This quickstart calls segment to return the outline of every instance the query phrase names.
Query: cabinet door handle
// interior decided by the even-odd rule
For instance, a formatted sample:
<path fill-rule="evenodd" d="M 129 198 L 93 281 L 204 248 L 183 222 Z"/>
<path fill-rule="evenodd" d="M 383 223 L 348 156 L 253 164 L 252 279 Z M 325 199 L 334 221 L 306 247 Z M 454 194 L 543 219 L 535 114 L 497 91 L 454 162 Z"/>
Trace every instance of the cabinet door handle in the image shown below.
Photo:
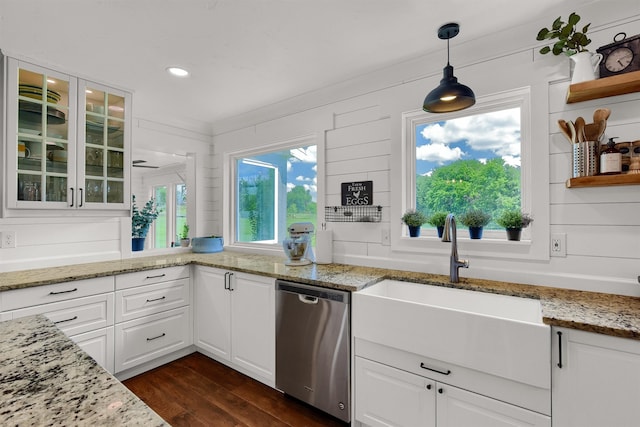
<path fill-rule="evenodd" d="M 166 296 L 162 296 L 162 297 L 151 299 L 147 299 L 146 302 L 153 302 L 163 300 L 167 297 Z"/>
<path fill-rule="evenodd" d="M 438 391 L 439 394 L 443 394 L 444 392 L 443 388 L 439 388 Z"/>
<path fill-rule="evenodd" d="M 234 274 L 233 272 L 229 272 L 229 289 L 230 291 L 234 291 L 235 290 L 232 285 L 232 277 Z"/>
<path fill-rule="evenodd" d="M 83 189 L 81 188 L 78 189 L 79 193 L 79 207 L 82 207 L 83 205 Z"/>
<path fill-rule="evenodd" d="M 73 288 L 73 289 L 62 291 L 52 291 L 48 294 L 51 295 L 56 295 L 70 293 L 74 292 L 78 290 L 77 288 Z"/>
<path fill-rule="evenodd" d="M 557 331 L 558 339 L 558 357 L 559 359 L 557 365 L 559 369 L 563 368 L 562 359 L 562 333 L 561 331 Z"/>
<path fill-rule="evenodd" d="M 150 338 L 146 338 L 146 341 L 150 341 L 158 339 L 163 337 L 166 336 L 166 333 L 162 333 L 162 334 L 155 337 Z"/>
<path fill-rule="evenodd" d="M 230 273 L 229 272 L 225 272 L 224 279 L 224 289 L 226 290 L 230 290 L 229 287 L 229 280 L 228 278 Z"/>
<path fill-rule="evenodd" d="M 424 362 L 421 362 L 420 365 L 421 368 L 424 369 L 438 373 L 445 375 L 450 375 L 452 371 L 448 370 L 445 371 L 432 368 L 429 367 L 424 364 Z"/>
<path fill-rule="evenodd" d="M 69 322 L 77 319 L 78 317 L 77 315 L 71 318 L 57 321 L 54 322 L 54 324 L 57 324 Z"/>
<path fill-rule="evenodd" d="M 71 200 L 70 207 L 73 207 L 74 205 L 74 188 L 71 187 L 70 190 L 71 196 Z"/>
<path fill-rule="evenodd" d="M 151 276 L 146 276 L 146 279 L 148 279 L 161 278 L 165 276 L 166 274 L 162 273 L 164 274 L 162 274 Z"/>
<path fill-rule="evenodd" d="M 427 390 L 431 390 L 432 386 L 431 384 L 427 384 L 426 388 Z"/>

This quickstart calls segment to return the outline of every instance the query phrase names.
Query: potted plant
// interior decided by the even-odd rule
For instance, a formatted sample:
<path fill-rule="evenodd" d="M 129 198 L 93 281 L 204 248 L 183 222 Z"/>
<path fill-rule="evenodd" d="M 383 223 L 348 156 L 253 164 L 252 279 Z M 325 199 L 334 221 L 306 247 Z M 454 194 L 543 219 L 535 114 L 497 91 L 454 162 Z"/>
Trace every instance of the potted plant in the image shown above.
<path fill-rule="evenodd" d="M 433 214 L 428 218 L 427 222 L 432 226 L 436 227 L 438 236 L 440 239 L 442 236 L 446 219 L 447 213 L 440 211 Z"/>
<path fill-rule="evenodd" d="M 427 216 L 423 213 L 414 209 L 408 209 L 403 215 L 401 219 L 408 226 L 410 237 L 420 237 L 420 229 L 421 225 L 427 222 Z"/>
<path fill-rule="evenodd" d="M 160 212 L 155 204 L 155 200 L 152 198 L 145 203 L 144 207 L 140 210 L 136 205 L 135 195 L 133 195 L 132 212 L 132 251 L 140 251 L 144 249 L 144 242 L 150 226 L 152 223 L 158 216 Z"/>
<path fill-rule="evenodd" d="M 591 43 L 591 41 L 586 34 L 591 24 L 587 24 L 580 29 L 576 26 L 581 18 L 575 12 L 570 14 L 565 23 L 560 16 L 553 22 L 550 29 L 545 27 L 539 30 L 536 39 L 540 41 L 558 39 L 551 46 L 547 45 L 540 49 L 541 54 L 553 53 L 555 55 L 563 54 L 569 56 L 575 63 L 572 79 L 570 83 L 576 83 L 597 78 L 596 70 L 602 58 L 601 54 L 592 55 L 585 47 Z"/>
<path fill-rule="evenodd" d="M 188 236 L 189 234 L 189 227 L 187 223 L 186 222 L 183 226 L 182 232 L 180 234 L 180 246 L 183 247 L 188 247 L 190 243 L 190 240 Z"/>
<path fill-rule="evenodd" d="M 515 210 L 510 210 L 504 211 L 496 221 L 498 225 L 503 226 L 506 230 L 508 240 L 520 241 L 522 228 L 526 228 L 534 219 L 527 213 L 524 213 L 517 209 Z"/>
<path fill-rule="evenodd" d="M 459 218 L 461 223 L 469 228 L 470 239 L 482 239 L 483 227 L 490 222 L 491 218 L 490 214 L 478 209 L 471 209 L 463 213 Z"/>

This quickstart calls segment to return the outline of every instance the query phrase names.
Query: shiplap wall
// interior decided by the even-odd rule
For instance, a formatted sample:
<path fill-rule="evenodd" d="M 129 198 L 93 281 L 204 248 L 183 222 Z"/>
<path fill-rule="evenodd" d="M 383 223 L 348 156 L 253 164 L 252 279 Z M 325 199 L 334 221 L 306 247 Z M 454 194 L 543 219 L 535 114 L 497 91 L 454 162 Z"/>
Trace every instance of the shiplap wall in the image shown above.
<path fill-rule="evenodd" d="M 613 109 L 606 135 L 620 137 L 619 141 L 640 139 L 640 97 L 638 93 L 567 105 L 565 99 L 569 81 L 569 61 L 565 58 L 542 57 L 536 54 L 537 47 L 527 47 L 489 58 L 477 57 L 463 66 L 456 67 L 456 75 L 462 82 L 472 85 L 478 96 L 532 85 L 532 148 L 535 161 L 532 185 L 547 197 L 544 206 L 537 204 L 532 207 L 536 221 L 532 226 L 545 228 L 544 244 L 548 245 L 549 233 L 567 233 L 567 257 L 519 258 L 482 255 L 481 244 L 467 241 L 460 244 L 460 255 L 471 259 L 470 269 L 460 271 L 463 276 L 640 296 L 640 287 L 637 278 L 640 273 L 640 187 L 633 186 L 602 188 L 566 189 L 564 183 L 570 175 L 570 146 L 558 132 L 557 119 L 573 120 L 580 115 L 590 122 L 593 111 L 600 106 Z M 224 170 L 224 154 L 239 147 L 259 147 L 307 133 L 319 135 L 319 156 L 325 157 L 318 175 L 319 184 L 318 205 L 321 213 L 324 205 L 340 205 L 340 182 L 374 180 L 374 203 L 384 206 L 382 223 L 329 223 L 327 227 L 334 231 L 334 262 L 448 274 L 448 245 L 436 253 L 395 247 L 382 243 L 382 235 L 400 231 L 399 178 L 404 172 L 397 161 L 401 138 L 401 113 L 417 108 L 429 88 L 436 86 L 441 75 L 438 69 L 427 77 L 408 78 L 415 70 L 407 63 L 405 69 L 380 72 L 379 89 L 361 89 L 362 95 L 344 96 L 349 89 L 341 88 L 343 93 L 334 95 L 334 101 L 325 93 L 314 94 L 322 105 L 310 108 L 304 98 L 281 107 L 283 111 L 263 111 L 220 124 L 214 137 L 213 172 L 215 199 L 223 203 Z M 636 17 L 624 23 L 601 23 L 593 37 L 595 46 L 602 45 L 618 29 L 629 34 L 640 33 L 640 20 Z M 216 230 L 224 230 L 223 217 L 230 214 L 217 208 L 213 213 Z M 469 57 L 474 56 L 473 43 L 468 47 Z M 393 80 L 392 73 L 402 76 Z"/>

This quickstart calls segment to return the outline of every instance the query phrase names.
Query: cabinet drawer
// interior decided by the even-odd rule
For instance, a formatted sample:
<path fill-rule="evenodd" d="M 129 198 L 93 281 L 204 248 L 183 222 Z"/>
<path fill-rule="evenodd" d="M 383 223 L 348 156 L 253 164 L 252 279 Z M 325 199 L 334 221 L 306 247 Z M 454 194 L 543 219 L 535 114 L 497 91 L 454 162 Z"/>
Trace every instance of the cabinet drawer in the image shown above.
<path fill-rule="evenodd" d="M 114 291 L 114 276 L 106 276 L 102 277 L 75 281 L 11 290 L 0 293 L 1 309 L 5 311 L 66 300 L 82 297 L 110 292 Z"/>
<path fill-rule="evenodd" d="M 190 304 L 190 287 L 189 278 L 149 285 L 116 291 L 116 322 L 128 321 L 137 318 L 184 306 Z"/>
<path fill-rule="evenodd" d="M 12 312 L 14 319 L 39 314 L 43 314 L 56 324 L 66 335 L 70 336 L 102 328 L 113 325 L 114 321 L 114 297 L 112 292 L 108 294 L 98 295 L 64 301 L 17 310 Z"/>
<path fill-rule="evenodd" d="M 187 266 L 180 266 L 129 273 L 116 276 L 115 283 L 116 290 L 125 289 L 138 286 L 145 285 L 180 279 L 187 278 L 189 277 L 190 266 L 186 265 Z"/>
<path fill-rule="evenodd" d="M 192 343 L 190 327 L 190 312 L 189 307 L 183 307 L 143 318 L 115 325 L 115 343 L 116 349 L 115 372 L 117 373 L 186 347 Z"/>
<path fill-rule="evenodd" d="M 78 346 L 88 354 L 102 367 L 110 373 L 113 374 L 114 370 L 114 330 L 113 325 L 107 328 L 76 335 L 70 337 Z"/>

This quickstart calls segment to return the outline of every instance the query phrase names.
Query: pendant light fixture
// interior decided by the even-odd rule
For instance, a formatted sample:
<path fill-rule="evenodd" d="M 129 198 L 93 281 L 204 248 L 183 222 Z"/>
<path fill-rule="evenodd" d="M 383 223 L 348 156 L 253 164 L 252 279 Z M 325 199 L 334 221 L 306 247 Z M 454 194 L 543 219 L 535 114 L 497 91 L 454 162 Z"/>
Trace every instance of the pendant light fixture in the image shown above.
<path fill-rule="evenodd" d="M 459 25 L 456 23 L 449 23 L 440 27 L 438 31 L 438 38 L 447 40 L 447 64 L 443 71 L 443 77 L 439 85 L 428 94 L 424 101 L 423 110 L 427 112 L 438 113 L 443 113 L 461 110 L 470 107 L 475 104 L 475 96 L 473 92 L 469 87 L 459 83 L 453 72 L 453 68 L 449 63 L 449 39 L 455 37 L 459 32 Z"/>

